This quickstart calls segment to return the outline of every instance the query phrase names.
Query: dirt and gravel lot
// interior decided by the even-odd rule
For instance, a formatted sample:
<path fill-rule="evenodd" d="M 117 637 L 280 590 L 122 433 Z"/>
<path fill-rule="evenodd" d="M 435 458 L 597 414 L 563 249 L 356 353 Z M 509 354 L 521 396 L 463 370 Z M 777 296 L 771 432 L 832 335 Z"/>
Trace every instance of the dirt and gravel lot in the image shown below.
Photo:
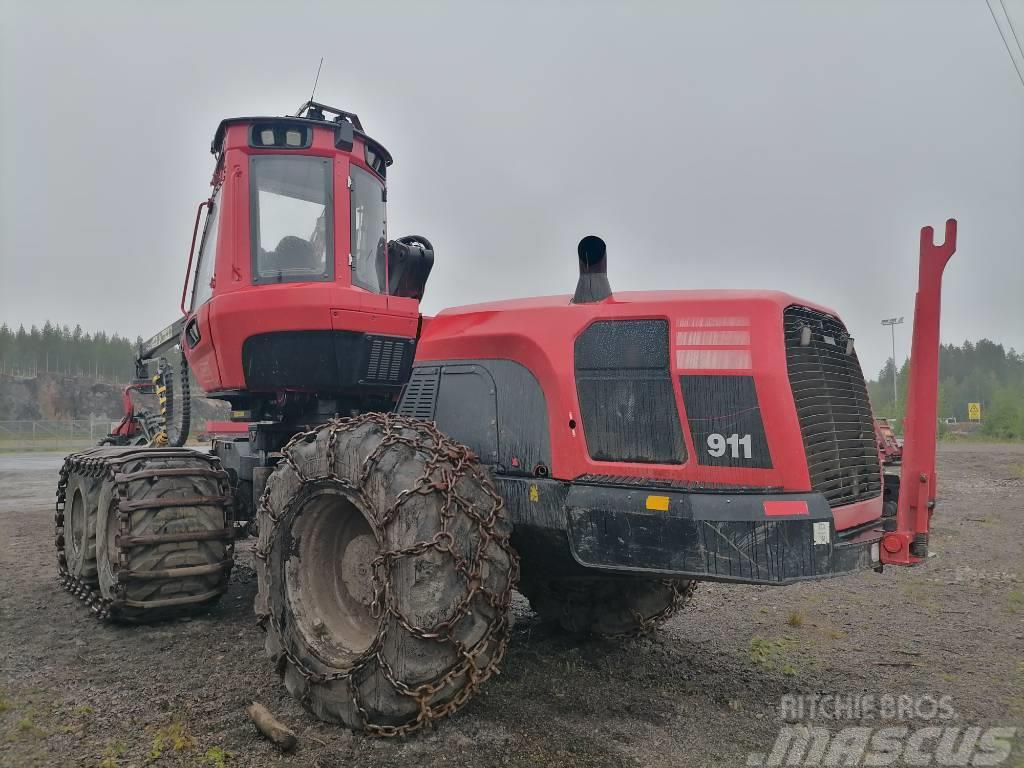
<path fill-rule="evenodd" d="M 517 602 L 513 642 L 502 674 L 460 713 L 435 731 L 397 742 L 367 738 L 316 722 L 285 694 L 263 654 L 261 633 L 254 625 L 251 608 L 255 589 L 250 542 L 243 542 L 230 593 L 218 607 L 202 618 L 137 629 L 101 625 L 56 585 L 51 513 L 59 455 L 0 455 L 0 766 L 389 766 L 619 766 L 746 765 L 748 752 L 769 752 L 781 725 L 778 703 L 785 694 L 949 696 L 959 724 L 1017 726 L 1018 743 L 1007 765 L 1024 764 L 1024 445 L 942 445 L 939 461 L 941 499 L 931 544 L 936 555 L 923 566 L 781 589 L 702 585 L 691 607 L 648 639 L 575 644 L 542 628 L 524 600 Z M 299 734 L 299 749 L 286 757 L 258 736 L 242 710 L 253 699 L 263 702 Z"/>

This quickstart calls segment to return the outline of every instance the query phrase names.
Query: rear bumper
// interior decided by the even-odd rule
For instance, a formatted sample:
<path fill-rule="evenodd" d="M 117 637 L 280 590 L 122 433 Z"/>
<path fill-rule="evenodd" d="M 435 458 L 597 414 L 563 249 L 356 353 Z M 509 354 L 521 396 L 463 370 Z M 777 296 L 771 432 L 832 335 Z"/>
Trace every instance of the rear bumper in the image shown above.
<path fill-rule="evenodd" d="M 577 484 L 551 480 L 500 477 L 496 480 L 515 523 L 519 549 L 542 548 L 544 552 L 522 551 L 523 557 L 542 556 L 554 566 L 559 554 L 551 549 L 560 547 L 583 569 L 614 573 L 628 573 L 753 584 L 780 585 L 827 578 L 879 567 L 880 520 L 837 533 L 833 512 L 822 495 L 814 493 L 739 494 Z"/>

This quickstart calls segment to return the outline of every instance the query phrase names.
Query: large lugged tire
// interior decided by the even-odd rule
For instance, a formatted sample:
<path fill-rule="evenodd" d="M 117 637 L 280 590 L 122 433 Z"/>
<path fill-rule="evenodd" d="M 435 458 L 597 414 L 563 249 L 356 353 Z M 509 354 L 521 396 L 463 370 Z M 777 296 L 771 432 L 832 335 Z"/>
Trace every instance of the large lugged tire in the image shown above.
<path fill-rule="evenodd" d="M 255 611 L 268 632 L 266 646 L 289 691 L 317 717 L 383 736 L 405 735 L 459 709 L 496 670 L 507 646 L 509 601 L 518 576 L 518 560 L 510 543 L 511 523 L 489 476 L 469 450 L 440 434 L 432 424 L 390 414 L 373 413 L 333 421 L 309 433 L 298 435 L 284 448 L 284 459 L 270 477 L 259 506 L 258 592 Z"/>
<path fill-rule="evenodd" d="M 97 502 L 97 558 L 99 590 L 112 618 L 133 623 L 146 623 L 194 613 L 217 601 L 227 588 L 233 558 L 233 533 L 230 515 L 230 486 L 217 458 L 188 449 L 128 448 L 108 449 L 109 456 Z"/>
<path fill-rule="evenodd" d="M 612 637 L 634 636 L 651 631 L 682 608 L 695 590 L 697 582 L 668 579 L 650 579 L 623 576 L 618 577 L 552 580 L 524 579 L 520 588 L 542 620 L 570 633 Z"/>

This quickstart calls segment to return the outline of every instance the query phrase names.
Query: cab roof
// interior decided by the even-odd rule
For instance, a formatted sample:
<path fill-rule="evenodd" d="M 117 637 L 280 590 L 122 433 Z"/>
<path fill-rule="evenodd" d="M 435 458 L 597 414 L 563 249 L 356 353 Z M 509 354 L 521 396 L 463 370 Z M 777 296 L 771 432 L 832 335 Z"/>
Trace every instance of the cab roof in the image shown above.
<path fill-rule="evenodd" d="M 316 102 L 308 101 L 303 104 L 293 116 L 247 116 L 228 118 L 221 121 L 216 130 L 211 145 L 211 153 L 216 155 L 221 151 L 228 126 L 238 124 L 251 124 L 256 123 L 283 126 L 316 126 L 358 136 L 383 158 L 386 166 L 390 166 L 394 162 L 390 152 L 377 141 L 365 133 L 357 114 Z M 328 120 L 328 115 L 335 116 Z"/>

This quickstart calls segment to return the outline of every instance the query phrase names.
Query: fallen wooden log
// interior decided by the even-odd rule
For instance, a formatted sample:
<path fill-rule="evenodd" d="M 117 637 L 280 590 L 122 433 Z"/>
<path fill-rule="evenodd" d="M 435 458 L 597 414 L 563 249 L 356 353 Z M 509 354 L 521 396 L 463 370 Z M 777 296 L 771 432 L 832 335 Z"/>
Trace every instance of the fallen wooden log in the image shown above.
<path fill-rule="evenodd" d="M 283 751 L 289 751 L 293 749 L 298 741 L 294 732 L 279 722 L 267 708 L 261 704 L 254 702 L 245 709 L 247 714 L 257 727 L 259 731 Z"/>

